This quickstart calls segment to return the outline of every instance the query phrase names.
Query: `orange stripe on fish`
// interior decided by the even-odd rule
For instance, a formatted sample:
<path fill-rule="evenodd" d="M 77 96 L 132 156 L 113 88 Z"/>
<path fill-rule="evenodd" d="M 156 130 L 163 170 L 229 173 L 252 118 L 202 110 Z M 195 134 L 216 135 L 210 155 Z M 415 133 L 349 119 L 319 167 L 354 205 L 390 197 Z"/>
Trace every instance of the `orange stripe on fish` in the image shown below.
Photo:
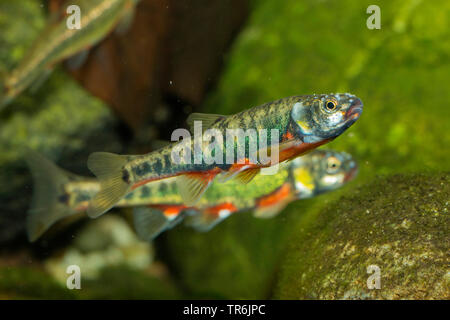
<path fill-rule="evenodd" d="M 314 143 L 306 143 L 304 142 L 300 144 L 296 144 L 285 149 L 284 150 L 280 150 L 279 158 L 279 162 L 282 162 L 286 160 L 294 158 L 301 155 L 305 154 L 310 151 L 311 151 L 320 146 L 331 141 L 333 139 L 324 139 L 324 140 Z"/>
<path fill-rule="evenodd" d="M 293 192 L 291 191 L 291 187 L 289 183 L 285 183 L 279 188 L 275 191 L 270 194 L 260 198 L 257 203 L 254 213 L 255 216 L 261 218 L 268 218 L 272 217 L 276 215 L 284 209 L 293 199 Z"/>
<path fill-rule="evenodd" d="M 257 207 L 264 207 L 271 206 L 281 201 L 285 200 L 291 196 L 291 186 L 287 183 L 285 183 L 279 188 L 273 192 L 267 195 L 260 198 L 257 203 Z"/>
<path fill-rule="evenodd" d="M 151 205 L 149 207 L 161 210 L 166 217 L 169 218 L 173 218 L 177 216 L 181 211 L 187 208 L 187 206 L 183 205 Z"/>
<path fill-rule="evenodd" d="M 294 139 L 294 135 L 290 132 L 288 131 L 283 135 L 283 139 L 282 139 L 283 141 L 290 140 Z"/>

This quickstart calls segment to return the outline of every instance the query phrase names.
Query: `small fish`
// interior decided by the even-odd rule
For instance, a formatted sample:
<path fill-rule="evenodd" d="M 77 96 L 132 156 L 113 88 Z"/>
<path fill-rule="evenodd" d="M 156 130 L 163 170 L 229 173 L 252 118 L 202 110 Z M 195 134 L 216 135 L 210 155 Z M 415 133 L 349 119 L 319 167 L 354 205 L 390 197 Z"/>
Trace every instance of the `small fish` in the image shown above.
<path fill-rule="evenodd" d="M 70 62 L 80 65 L 87 56 L 87 50 L 96 44 L 114 29 L 123 30 L 131 24 L 136 4 L 141 0 L 73 0 L 65 2 L 59 13 L 53 15 L 40 35 L 35 41 L 20 64 L 8 75 L 4 78 L 0 88 L 0 108 L 8 104 L 26 89 L 32 85 L 37 88 L 50 74 L 55 65 L 69 57 L 73 57 Z M 69 5 L 77 5 L 80 9 L 80 14 L 81 29 L 68 29 L 67 24 L 68 15 L 66 11 Z"/>
<path fill-rule="evenodd" d="M 119 155 L 103 152 L 92 153 L 88 160 L 88 167 L 98 178 L 101 184 L 101 188 L 89 205 L 87 212 L 90 217 L 98 217 L 112 207 L 130 191 L 146 183 L 178 175 L 177 184 L 186 205 L 194 205 L 219 173 L 226 173 L 225 178 L 233 177 L 245 183 L 249 182 L 264 167 L 272 166 L 278 163 L 249 163 L 246 158 L 239 158 L 237 151 L 243 148 L 248 152 L 249 148 L 248 139 L 242 143 L 233 141 L 235 161 L 230 164 L 226 162 L 207 164 L 203 159 L 199 165 L 194 161 L 198 154 L 202 155 L 203 149 L 196 151 L 195 138 L 190 141 L 191 161 L 178 163 L 172 159 L 172 155 L 184 142 L 173 143 L 151 153 L 142 155 Z M 191 114 L 187 121 L 190 126 L 196 121 L 201 121 L 205 129 L 215 129 L 223 136 L 222 153 L 226 158 L 226 134 L 228 129 L 256 130 L 264 129 L 269 132 L 273 129 L 278 129 L 279 137 L 275 144 L 278 148 L 279 162 L 294 158 L 332 140 L 341 134 L 357 120 L 362 112 L 362 101 L 352 94 L 323 94 L 290 97 L 267 103 L 229 116 L 205 114 Z M 261 147 L 256 153 L 263 152 Z"/>
<path fill-rule="evenodd" d="M 134 222 L 137 233 L 143 240 L 150 240 L 183 220 L 188 224 L 200 231 L 207 231 L 231 214 L 241 211 L 253 210 L 256 217 L 265 218 L 274 216 L 293 200 L 309 198 L 340 187 L 355 177 L 357 170 L 357 165 L 350 155 L 342 152 L 315 150 L 309 154 L 281 164 L 280 169 L 275 175 L 259 175 L 246 185 L 233 180 L 222 183 L 214 182 L 195 206 L 189 207 L 185 205 L 179 193 L 175 177 L 157 181 L 137 188 L 117 203 L 117 207 L 134 207 Z M 61 169 L 38 153 L 30 151 L 27 160 L 34 179 L 34 192 L 31 207 L 27 216 L 27 231 L 30 241 L 34 241 L 56 222 L 77 213 L 86 211 L 90 201 L 100 189 L 100 185 L 95 179 L 78 176 Z"/>

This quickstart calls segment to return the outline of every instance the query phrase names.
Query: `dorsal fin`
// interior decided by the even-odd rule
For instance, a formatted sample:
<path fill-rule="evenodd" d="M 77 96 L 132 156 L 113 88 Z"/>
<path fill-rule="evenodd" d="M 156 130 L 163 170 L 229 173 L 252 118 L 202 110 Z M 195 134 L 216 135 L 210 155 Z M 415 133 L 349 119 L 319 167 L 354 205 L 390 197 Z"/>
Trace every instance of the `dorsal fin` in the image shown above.
<path fill-rule="evenodd" d="M 193 113 L 188 116 L 188 117 L 186 121 L 188 126 L 191 133 L 194 133 L 194 121 L 201 121 L 202 123 L 202 130 L 204 131 L 209 128 L 215 123 L 218 121 L 226 118 L 226 116 L 222 115 L 215 114 L 197 113 Z"/>

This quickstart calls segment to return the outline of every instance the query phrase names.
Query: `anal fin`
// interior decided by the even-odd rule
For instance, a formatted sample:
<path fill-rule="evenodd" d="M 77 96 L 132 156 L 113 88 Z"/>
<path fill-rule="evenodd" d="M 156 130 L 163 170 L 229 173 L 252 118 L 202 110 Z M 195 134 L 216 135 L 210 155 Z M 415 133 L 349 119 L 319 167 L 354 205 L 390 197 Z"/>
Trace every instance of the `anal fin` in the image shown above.
<path fill-rule="evenodd" d="M 209 231 L 222 221 L 228 217 L 233 213 L 237 211 L 236 207 L 230 203 L 222 203 L 224 204 L 217 205 L 192 214 L 186 218 L 186 224 L 191 227 L 201 232 L 205 232 Z"/>
<path fill-rule="evenodd" d="M 137 207 L 133 209 L 134 226 L 137 234 L 140 239 L 146 241 L 151 241 L 164 231 L 171 228 L 177 224 L 181 221 L 182 218 L 179 214 L 176 219 L 170 219 L 165 215 L 163 211 L 157 208 L 147 207 Z"/>

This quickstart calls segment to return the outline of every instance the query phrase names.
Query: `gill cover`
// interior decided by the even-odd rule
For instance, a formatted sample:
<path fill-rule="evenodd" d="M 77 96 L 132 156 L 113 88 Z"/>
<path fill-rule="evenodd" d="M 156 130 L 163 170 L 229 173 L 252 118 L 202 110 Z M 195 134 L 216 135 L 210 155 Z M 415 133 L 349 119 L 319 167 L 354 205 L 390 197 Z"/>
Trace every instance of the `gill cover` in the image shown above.
<path fill-rule="evenodd" d="M 311 124 L 311 107 L 306 107 L 300 102 L 295 103 L 291 112 L 291 116 L 300 129 L 299 133 L 302 137 L 303 142 L 310 143 L 314 143 L 319 141 L 320 139 L 314 135 L 314 130 Z"/>

